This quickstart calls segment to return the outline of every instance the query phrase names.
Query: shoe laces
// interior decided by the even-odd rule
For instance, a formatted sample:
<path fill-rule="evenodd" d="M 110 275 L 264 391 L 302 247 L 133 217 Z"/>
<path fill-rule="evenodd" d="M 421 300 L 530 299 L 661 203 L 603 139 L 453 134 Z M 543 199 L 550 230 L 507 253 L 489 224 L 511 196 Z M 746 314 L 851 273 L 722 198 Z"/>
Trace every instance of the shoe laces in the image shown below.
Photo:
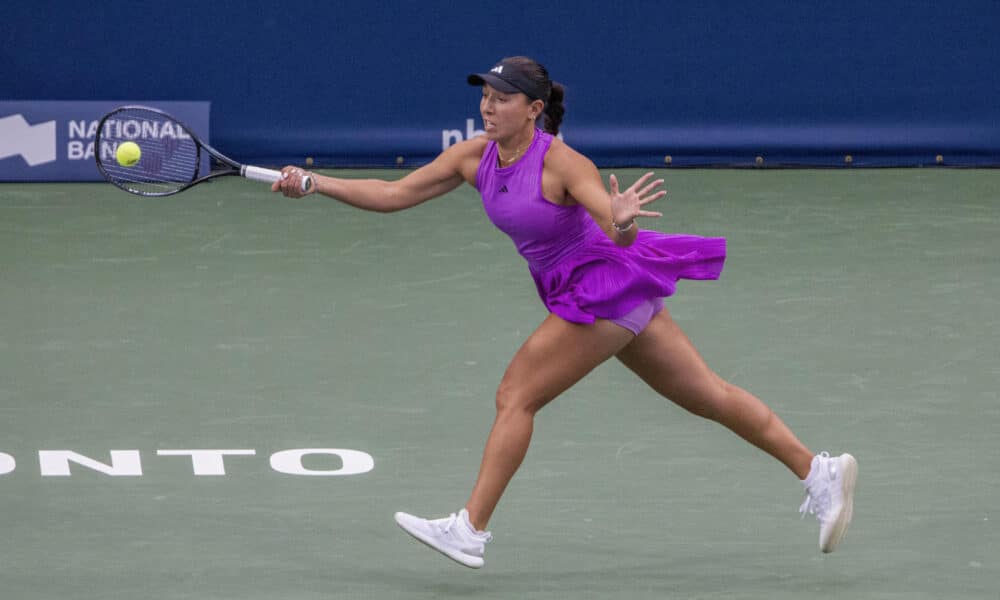
<path fill-rule="evenodd" d="M 442 519 L 441 529 L 443 533 L 448 534 L 451 530 L 453 526 L 457 523 L 458 517 L 457 513 L 451 513 L 449 517 L 445 519 Z"/>
<path fill-rule="evenodd" d="M 451 513 L 449 517 L 440 520 L 440 525 L 441 531 L 445 534 L 449 534 L 460 520 L 459 514 Z M 490 532 L 483 532 L 481 533 L 473 530 L 471 533 L 476 538 L 480 538 L 482 542 L 487 543 L 492 541 L 493 537 Z"/>
<path fill-rule="evenodd" d="M 803 502 L 800 506 L 799 511 L 804 519 L 807 514 L 813 514 L 822 522 L 831 504 L 831 498 L 828 490 L 824 489 L 821 493 L 815 495 L 810 491 L 806 491 L 806 496 Z"/>
<path fill-rule="evenodd" d="M 806 490 L 805 498 L 799 509 L 803 519 L 808 514 L 814 514 L 822 523 L 832 504 L 831 482 L 836 476 L 835 468 L 828 464 L 830 459 L 828 452 L 824 452 L 819 455 L 821 459 L 820 468 L 829 470 L 809 486 Z"/>
<path fill-rule="evenodd" d="M 450 534 L 452 529 L 461 520 L 457 513 L 451 513 L 448 517 L 440 520 L 439 525 L 442 533 Z M 472 537 L 479 538 L 484 543 L 493 541 L 493 534 L 487 531 L 480 533 L 478 531 L 472 530 Z"/>

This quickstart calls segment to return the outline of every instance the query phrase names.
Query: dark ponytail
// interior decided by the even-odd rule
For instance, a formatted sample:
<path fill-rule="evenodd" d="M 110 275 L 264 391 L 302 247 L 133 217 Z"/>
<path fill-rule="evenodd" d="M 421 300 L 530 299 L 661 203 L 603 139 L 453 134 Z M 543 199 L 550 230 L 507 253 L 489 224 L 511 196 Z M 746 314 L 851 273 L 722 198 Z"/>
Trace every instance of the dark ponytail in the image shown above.
<path fill-rule="evenodd" d="M 565 107 L 563 103 L 565 89 L 560 83 L 552 82 L 549 99 L 545 104 L 544 113 L 544 129 L 548 134 L 557 135 L 565 112 Z"/>
<path fill-rule="evenodd" d="M 534 84 L 531 91 L 522 90 L 528 95 L 529 100 L 538 99 L 545 101 L 545 108 L 536 120 L 536 124 L 550 134 L 557 135 L 565 112 L 565 108 L 563 102 L 565 89 L 562 85 L 550 80 L 547 69 L 532 58 L 524 56 L 515 56 L 503 58 L 499 64 L 508 64 L 517 68 Z"/>

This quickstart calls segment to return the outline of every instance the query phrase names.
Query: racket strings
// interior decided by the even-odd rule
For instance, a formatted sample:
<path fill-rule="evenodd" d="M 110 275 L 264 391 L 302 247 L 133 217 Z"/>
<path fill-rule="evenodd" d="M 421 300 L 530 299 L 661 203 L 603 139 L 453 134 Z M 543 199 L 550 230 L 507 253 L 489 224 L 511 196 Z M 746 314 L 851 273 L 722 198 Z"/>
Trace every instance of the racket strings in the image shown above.
<path fill-rule="evenodd" d="M 192 182 L 199 174 L 199 152 L 197 143 L 181 124 L 158 112 L 137 107 L 130 107 L 119 111 L 109 116 L 98 134 L 98 146 L 95 150 L 100 165 L 109 180 L 114 184 L 131 192 L 146 195 L 161 195 L 176 192 Z M 133 165 L 119 165 L 116 154 L 119 145 L 126 142 L 134 142 L 140 147 L 140 159 Z"/>

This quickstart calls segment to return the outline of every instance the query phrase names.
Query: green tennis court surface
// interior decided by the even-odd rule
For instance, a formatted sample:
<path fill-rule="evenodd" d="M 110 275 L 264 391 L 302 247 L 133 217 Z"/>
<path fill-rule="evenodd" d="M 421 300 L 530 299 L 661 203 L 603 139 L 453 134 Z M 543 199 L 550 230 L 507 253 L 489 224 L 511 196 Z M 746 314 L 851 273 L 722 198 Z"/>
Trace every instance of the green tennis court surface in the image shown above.
<path fill-rule="evenodd" d="M 780 465 L 716 425 L 696 419 L 651 393 L 618 363 L 609 362 L 539 415 L 532 449 L 495 515 L 485 570 L 467 571 L 409 539 L 392 521 L 394 510 L 444 517 L 466 501 L 493 416 L 493 393 L 508 360 L 544 314 L 527 271 L 508 239 L 490 226 L 471 187 L 402 214 L 371 215 L 322 199 L 286 200 L 251 182 L 227 179 L 166 199 L 139 199 L 105 185 L 0 185 L 0 473 L 4 525 L 0 556 L 0 596 L 3 600 L 445 598 L 1000 598 L 998 449 L 1000 357 L 1000 171 L 916 170 L 665 171 L 670 197 L 658 203 L 666 216 L 643 227 L 728 237 L 730 258 L 719 282 L 685 282 L 667 305 L 717 372 L 766 400 L 812 449 L 855 453 L 861 468 L 853 528 L 836 554 L 820 555 L 815 520 L 799 521 L 800 485 Z M 333 451 L 354 450 L 375 460 L 371 471 L 346 475 L 357 456 Z M 396 177 L 403 172 L 360 171 L 347 175 Z"/>

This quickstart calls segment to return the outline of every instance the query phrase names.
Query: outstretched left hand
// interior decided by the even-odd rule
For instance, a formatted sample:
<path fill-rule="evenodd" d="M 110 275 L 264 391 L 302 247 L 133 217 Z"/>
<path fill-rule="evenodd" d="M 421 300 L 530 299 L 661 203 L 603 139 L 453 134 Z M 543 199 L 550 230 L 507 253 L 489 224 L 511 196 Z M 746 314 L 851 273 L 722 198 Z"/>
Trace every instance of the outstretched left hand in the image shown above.
<path fill-rule="evenodd" d="M 654 192 L 654 190 L 665 182 L 662 178 L 647 184 L 648 179 L 653 176 L 654 172 L 648 172 L 623 192 L 619 191 L 618 180 L 614 174 L 610 175 L 610 197 L 612 217 L 614 223 L 622 227 L 628 227 L 636 217 L 661 217 L 662 213 L 653 211 L 643 210 L 643 206 L 664 196 L 667 192 L 663 190 Z"/>

